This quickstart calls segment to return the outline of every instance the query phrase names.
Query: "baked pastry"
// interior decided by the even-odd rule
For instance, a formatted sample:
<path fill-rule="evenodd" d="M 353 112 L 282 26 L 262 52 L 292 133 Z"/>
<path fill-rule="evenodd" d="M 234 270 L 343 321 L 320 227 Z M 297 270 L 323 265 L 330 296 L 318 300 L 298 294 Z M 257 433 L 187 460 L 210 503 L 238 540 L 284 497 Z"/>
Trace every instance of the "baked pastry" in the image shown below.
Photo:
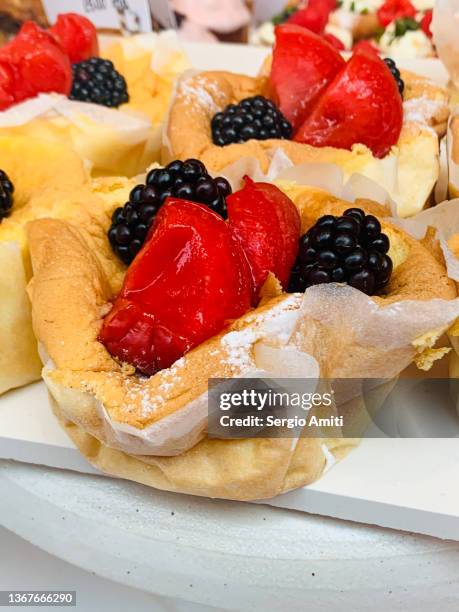
<path fill-rule="evenodd" d="M 163 152 L 163 162 L 176 158 L 198 157 L 215 172 L 243 157 L 254 157 L 266 173 L 275 149 L 283 150 L 295 165 L 306 162 L 325 162 L 338 164 L 347 175 L 358 173 L 368 176 L 386 188 L 398 206 L 399 216 L 408 216 L 422 209 L 428 202 L 439 173 L 439 137 L 445 133 L 449 111 L 446 91 L 427 80 L 412 73 L 397 70 L 393 62 L 388 67 L 374 55 L 365 51 L 357 52 L 346 65 L 339 54 L 324 41 L 306 30 L 291 26 L 280 26 L 278 30 L 278 42 L 274 50 L 272 71 L 257 78 L 225 72 L 207 72 L 185 77 L 179 82 L 169 115 Z M 292 124 L 293 140 L 288 129 L 283 133 L 268 116 L 269 129 L 257 128 L 247 124 L 255 114 L 249 99 L 267 95 L 276 100 L 283 118 Z M 372 74 L 381 73 L 381 78 L 360 99 L 358 111 L 350 83 L 365 90 L 368 85 L 367 68 Z M 384 131 L 379 128 L 383 117 L 393 117 Z M 235 115 L 242 126 L 243 134 L 228 115 Z M 267 101 L 262 115 L 274 112 Z M 403 106 L 397 86 L 401 87 L 404 82 Z M 229 135 L 221 139 L 222 130 Z M 338 108 L 345 109 L 340 115 Z"/>
<path fill-rule="evenodd" d="M 329 460 L 340 459 L 356 442 L 339 436 L 335 438 L 215 440 L 205 438 L 207 415 L 207 385 L 210 378 L 248 376 L 263 372 L 306 376 L 311 354 L 318 361 L 323 376 L 362 376 L 378 376 L 389 360 L 397 371 L 403 360 L 415 358 L 415 343 L 420 365 L 443 328 L 418 330 L 422 337 L 405 348 L 400 336 L 392 359 L 382 358 L 369 337 L 362 345 L 342 328 L 336 330 L 345 343 L 332 342 L 326 323 L 307 316 L 301 293 L 281 293 L 280 284 L 288 286 L 290 269 L 300 249 L 294 268 L 294 282 L 310 285 L 321 281 L 307 270 L 311 245 L 316 245 L 314 272 L 338 270 L 322 233 L 332 224 L 337 234 L 334 248 L 354 253 L 346 278 L 357 287 L 355 252 L 357 241 L 364 239 L 369 259 L 357 264 L 361 289 L 380 294 L 371 299 L 349 286 L 350 295 L 365 298 L 370 307 L 400 305 L 405 300 L 451 299 L 457 296 L 455 286 L 447 277 L 445 267 L 427 248 L 384 219 L 384 209 L 375 203 L 360 200 L 356 209 L 320 190 L 283 184 L 291 199 L 276 186 L 247 180 L 244 189 L 217 201 L 209 196 L 228 188 L 216 178 L 213 186 L 201 162 L 192 160 L 149 172 L 146 185 L 135 186 L 124 209 L 125 193 L 117 194 L 117 185 L 104 178 L 104 191 L 111 196 L 112 220 L 99 209 L 77 224 L 61 220 L 41 219 L 28 224 L 28 232 L 34 275 L 30 285 L 34 327 L 45 363 L 43 375 L 51 394 L 53 409 L 65 429 L 89 461 L 105 472 L 162 489 L 233 499 L 262 499 L 311 482 L 322 474 Z M 156 225 L 142 229 L 144 243 L 128 270 L 119 261 L 127 253 L 119 248 L 137 237 L 148 211 Z M 186 178 L 188 198 L 201 198 L 202 204 L 171 197 L 160 200 L 166 189 L 182 189 Z"/>
<path fill-rule="evenodd" d="M 8 70 L 0 75 L 0 129 L 4 135 L 28 135 L 64 143 L 72 148 L 91 164 L 93 175 L 135 175 L 160 157 L 161 123 L 167 110 L 175 78 L 186 66 L 185 56 L 179 49 L 177 41 L 171 33 L 141 35 L 114 45 L 99 57 L 97 33 L 90 20 L 73 14 L 59 15 L 56 24 L 46 31 L 31 22 L 26 22 L 15 39 L 0 49 L 0 59 L 8 65 Z"/>
<path fill-rule="evenodd" d="M 104 207 L 104 198 L 97 199 L 90 188 L 89 175 L 82 160 L 69 148 L 61 144 L 27 137 L 0 137 L 0 257 L 2 264 L 0 272 L 1 300 L 0 335 L 2 349 L 1 354 L 0 393 L 26 384 L 40 377 L 41 365 L 38 355 L 36 341 L 32 331 L 30 305 L 25 289 L 31 274 L 30 262 L 24 228 L 28 221 L 42 217 L 75 218 L 80 214 L 81 203 L 92 197 L 94 207 Z"/>

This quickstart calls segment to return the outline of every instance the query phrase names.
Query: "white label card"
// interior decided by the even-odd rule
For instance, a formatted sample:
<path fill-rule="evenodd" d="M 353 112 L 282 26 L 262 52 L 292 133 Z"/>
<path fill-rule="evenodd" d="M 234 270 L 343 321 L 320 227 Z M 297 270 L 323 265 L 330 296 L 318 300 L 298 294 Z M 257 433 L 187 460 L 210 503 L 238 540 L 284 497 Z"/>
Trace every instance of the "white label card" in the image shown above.
<path fill-rule="evenodd" d="M 151 0 L 151 6 L 149 0 L 42 0 L 49 22 L 54 23 L 59 13 L 74 12 L 84 15 L 90 19 L 98 29 L 108 29 L 119 30 L 125 34 L 133 34 L 139 32 L 147 32 L 152 31 L 151 7 L 154 15 L 156 11 L 170 20 L 170 13 L 167 0 Z M 170 24 L 166 23 L 166 27 Z"/>

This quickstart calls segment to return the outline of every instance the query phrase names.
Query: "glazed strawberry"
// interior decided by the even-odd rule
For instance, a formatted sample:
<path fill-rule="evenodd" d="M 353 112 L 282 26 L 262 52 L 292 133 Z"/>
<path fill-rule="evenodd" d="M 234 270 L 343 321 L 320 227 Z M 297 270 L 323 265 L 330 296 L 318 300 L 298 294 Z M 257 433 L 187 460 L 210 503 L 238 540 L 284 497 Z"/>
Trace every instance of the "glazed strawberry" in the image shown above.
<path fill-rule="evenodd" d="M 373 53 L 379 57 L 380 52 L 379 48 L 372 41 L 368 40 L 360 40 L 354 44 L 352 50 L 354 54 L 359 51 L 363 51 L 369 53 Z"/>
<path fill-rule="evenodd" d="M 338 38 L 334 35 L 330 33 L 324 33 L 323 35 L 323 39 L 325 40 L 333 46 L 336 50 L 341 51 L 345 51 L 346 48 L 343 42 Z"/>
<path fill-rule="evenodd" d="M 294 12 L 287 21 L 287 23 L 307 28 L 317 34 L 322 34 L 324 31 L 328 21 L 330 13 L 336 8 L 336 0 L 309 0 L 306 6 Z"/>
<path fill-rule="evenodd" d="M 15 102 L 17 102 L 36 95 L 41 92 L 55 92 L 68 95 L 71 88 L 71 66 L 68 58 L 53 37 L 32 22 L 26 22 L 14 40 L 0 54 L 0 58 L 5 56 L 16 72 Z"/>
<path fill-rule="evenodd" d="M 57 21 L 48 31 L 58 42 L 69 58 L 72 64 L 86 60 L 99 55 L 97 32 L 95 27 L 90 20 L 83 16 L 73 13 L 66 13 L 58 15 Z"/>
<path fill-rule="evenodd" d="M 331 146 L 350 150 L 355 143 L 361 143 L 370 148 L 376 157 L 384 157 L 396 143 L 401 131 L 403 116 L 402 100 L 395 80 L 386 64 L 373 53 L 358 51 L 352 57 L 323 94 L 312 112 L 295 135 L 293 140 L 319 147 Z"/>
<path fill-rule="evenodd" d="M 8 61 L 0 58 L 0 111 L 6 110 L 15 103 L 15 97 L 14 93 L 15 89 L 15 78 L 14 69 Z"/>
<path fill-rule="evenodd" d="M 432 38 L 433 35 L 431 29 L 432 20 L 433 16 L 433 12 L 432 10 L 428 10 L 424 15 L 420 23 L 420 27 L 429 38 Z"/>
<path fill-rule="evenodd" d="M 168 367 L 189 350 L 222 330 L 230 321 L 239 317 L 249 309 L 253 288 L 249 266 L 237 240 L 233 237 L 226 222 L 204 205 L 170 197 L 160 210 L 143 247 L 128 270 L 123 287 L 103 325 L 99 338 L 111 354 L 134 365 L 143 373 L 151 375 L 160 369 Z"/>
<path fill-rule="evenodd" d="M 290 273 L 298 251 L 298 241 L 300 234 L 300 217 L 297 209 L 291 200 L 279 189 L 274 185 L 266 183 L 255 183 L 246 176 L 244 188 L 227 197 L 228 222 L 233 234 L 239 241 L 247 257 L 251 268 L 254 281 L 254 305 L 256 305 L 259 292 L 269 273 L 272 272 L 286 289 Z"/>
<path fill-rule="evenodd" d="M 407 17 L 414 18 L 416 15 L 416 9 L 409 0 L 386 0 L 377 11 L 377 16 L 380 23 L 383 27 L 387 27 L 391 23 L 399 19 Z"/>
<path fill-rule="evenodd" d="M 331 46 L 327 41 L 306 29 L 298 26 L 288 24 L 276 27 L 276 42 L 274 46 L 270 82 L 273 94 L 281 111 L 296 130 L 307 115 L 322 92 L 345 64 L 338 51 Z"/>

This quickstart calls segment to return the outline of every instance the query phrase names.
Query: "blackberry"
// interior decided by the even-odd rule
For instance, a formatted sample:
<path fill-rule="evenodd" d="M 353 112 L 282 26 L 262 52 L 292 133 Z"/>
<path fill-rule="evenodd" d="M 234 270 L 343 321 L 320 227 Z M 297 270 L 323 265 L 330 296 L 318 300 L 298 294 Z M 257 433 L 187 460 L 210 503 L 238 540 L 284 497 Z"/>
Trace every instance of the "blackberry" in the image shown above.
<path fill-rule="evenodd" d="M 154 218 L 167 197 L 175 197 L 205 204 L 213 211 L 225 218 L 227 214 L 225 198 L 231 193 L 231 187 L 228 181 L 222 177 L 212 178 L 208 173 L 203 163 L 195 159 L 189 159 L 185 161 L 175 160 L 165 167 L 151 170 L 146 177 L 146 184 L 139 184 L 131 191 L 128 202 L 114 211 L 108 237 L 113 250 L 124 263 L 130 264 L 142 246 Z"/>
<path fill-rule="evenodd" d="M 6 217 L 10 214 L 12 208 L 13 202 L 13 197 L 14 187 L 8 176 L 4 171 L 0 169 L 0 222 Z"/>
<path fill-rule="evenodd" d="M 114 67 L 113 63 L 109 60 L 93 57 L 86 60 L 72 65 L 72 73 L 73 79 L 71 92 L 69 96 L 70 100 L 76 100 L 85 102 L 89 102 L 110 107 L 117 107 L 129 101 L 129 96 L 125 79 Z"/>
<path fill-rule="evenodd" d="M 276 107 L 274 103 L 261 95 L 242 99 L 238 104 L 230 104 L 223 111 L 216 114 L 211 121 L 212 138 L 214 143 L 219 146 L 223 146 L 233 143 L 241 143 L 251 139 L 264 140 L 272 138 L 290 138 L 292 133 L 292 127 L 290 123 Z"/>
<path fill-rule="evenodd" d="M 377 218 L 372 215 L 367 215 L 360 208 L 350 208 L 340 217 L 326 215 L 320 218 L 312 228 L 300 238 L 299 254 L 292 271 L 289 287 L 289 292 L 304 292 L 307 287 L 317 284 L 335 282 L 348 284 L 369 295 L 375 294 L 387 284 L 392 273 L 393 265 L 388 253 L 390 245 L 388 236 L 381 232 L 381 225 Z"/>
<path fill-rule="evenodd" d="M 395 61 L 391 58 L 385 58 L 384 61 L 391 72 L 396 82 L 401 96 L 403 96 L 405 86 L 404 82 L 401 77 L 401 73 L 397 67 Z"/>

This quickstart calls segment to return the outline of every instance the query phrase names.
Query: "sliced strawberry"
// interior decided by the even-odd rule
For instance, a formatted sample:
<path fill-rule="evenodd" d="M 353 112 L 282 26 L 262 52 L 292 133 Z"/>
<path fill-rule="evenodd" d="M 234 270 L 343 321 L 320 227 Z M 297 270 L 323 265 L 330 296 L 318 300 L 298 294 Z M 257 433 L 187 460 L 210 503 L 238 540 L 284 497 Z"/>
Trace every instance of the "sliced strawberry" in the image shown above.
<path fill-rule="evenodd" d="M 433 34 L 431 30 L 432 19 L 433 17 L 433 12 L 432 10 L 428 10 L 424 15 L 420 23 L 420 27 L 429 38 L 432 38 Z"/>
<path fill-rule="evenodd" d="M 289 276 L 298 251 L 298 242 L 300 234 L 300 217 L 297 209 L 291 200 L 274 185 L 266 183 L 255 183 L 246 176 L 244 188 L 227 197 L 228 219 L 229 226 L 234 235 L 239 241 L 247 257 L 251 268 L 254 281 L 254 304 L 256 304 L 259 292 L 267 277 L 269 272 L 273 273 L 285 288 L 288 283 Z"/>
<path fill-rule="evenodd" d="M 324 39 L 333 46 L 336 50 L 341 51 L 345 51 L 346 48 L 343 42 L 339 38 L 334 35 L 330 33 L 324 33 L 323 35 L 323 39 Z"/>
<path fill-rule="evenodd" d="M 339 53 L 327 41 L 306 29 L 298 26 L 288 24 L 276 27 L 276 42 L 274 47 L 270 80 L 272 90 L 281 111 L 296 129 L 311 110 L 315 102 L 325 88 L 333 79 L 345 63 Z"/>
<path fill-rule="evenodd" d="M 287 23 L 307 28 L 318 35 L 323 33 L 328 22 L 330 14 L 337 6 L 336 0 L 309 0 L 306 6 L 294 12 L 287 21 Z"/>
<path fill-rule="evenodd" d="M 384 157 L 396 143 L 400 134 L 403 118 L 402 100 L 395 80 L 386 64 L 374 54 L 360 51 L 355 53 L 321 97 L 314 109 L 294 136 L 294 140 L 318 147 L 330 146 L 339 148 L 350 149 L 356 143 L 362 143 L 372 150 L 375 156 Z"/>
<path fill-rule="evenodd" d="M 253 290 L 252 279 L 245 255 L 223 219 L 203 205 L 170 197 L 160 210 L 143 247 L 128 270 L 122 290 L 103 325 L 99 338 L 111 354 L 134 365 L 142 372 L 149 375 L 169 366 L 188 351 L 223 329 L 231 320 L 239 317 L 249 309 Z"/>
<path fill-rule="evenodd" d="M 15 74 L 13 66 L 8 62 L 6 58 L 4 59 L 0 56 L 0 111 L 6 110 L 15 103 Z"/>
<path fill-rule="evenodd" d="M 378 56 L 380 55 L 380 50 L 375 43 L 370 40 L 366 40 L 362 39 L 354 44 L 352 49 L 353 53 L 360 51 L 369 53 L 373 53 Z"/>
<path fill-rule="evenodd" d="M 20 101 L 43 92 L 55 92 L 67 95 L 70 93 L 72 78 L 71 66 L 68 58 L 53 37 L 32 22 L 25 22 L 17 36 L 8 47 L 7 55 L 17 73 L 17 87 L 15 91 L 16 101 Z"/>
<path fill-rule="evenodd" d="M 95 27 L 90 20 L 83 16 L 73 13 L 66 13 L 58 15 L 56 23 L 47 31 L 57 40 L 69 58 L 72 63 L 76 63 L 99 55 L 97 32 Z"/>
<path fill-rule="evenodd" d="M 377 16 L 380 23 L 383 27 L 387 27 L 392 22 L 405 17 L 414 18 L 416 15 L 416 9 L 409 0 L 386 0 L 377 11 Z"/>

